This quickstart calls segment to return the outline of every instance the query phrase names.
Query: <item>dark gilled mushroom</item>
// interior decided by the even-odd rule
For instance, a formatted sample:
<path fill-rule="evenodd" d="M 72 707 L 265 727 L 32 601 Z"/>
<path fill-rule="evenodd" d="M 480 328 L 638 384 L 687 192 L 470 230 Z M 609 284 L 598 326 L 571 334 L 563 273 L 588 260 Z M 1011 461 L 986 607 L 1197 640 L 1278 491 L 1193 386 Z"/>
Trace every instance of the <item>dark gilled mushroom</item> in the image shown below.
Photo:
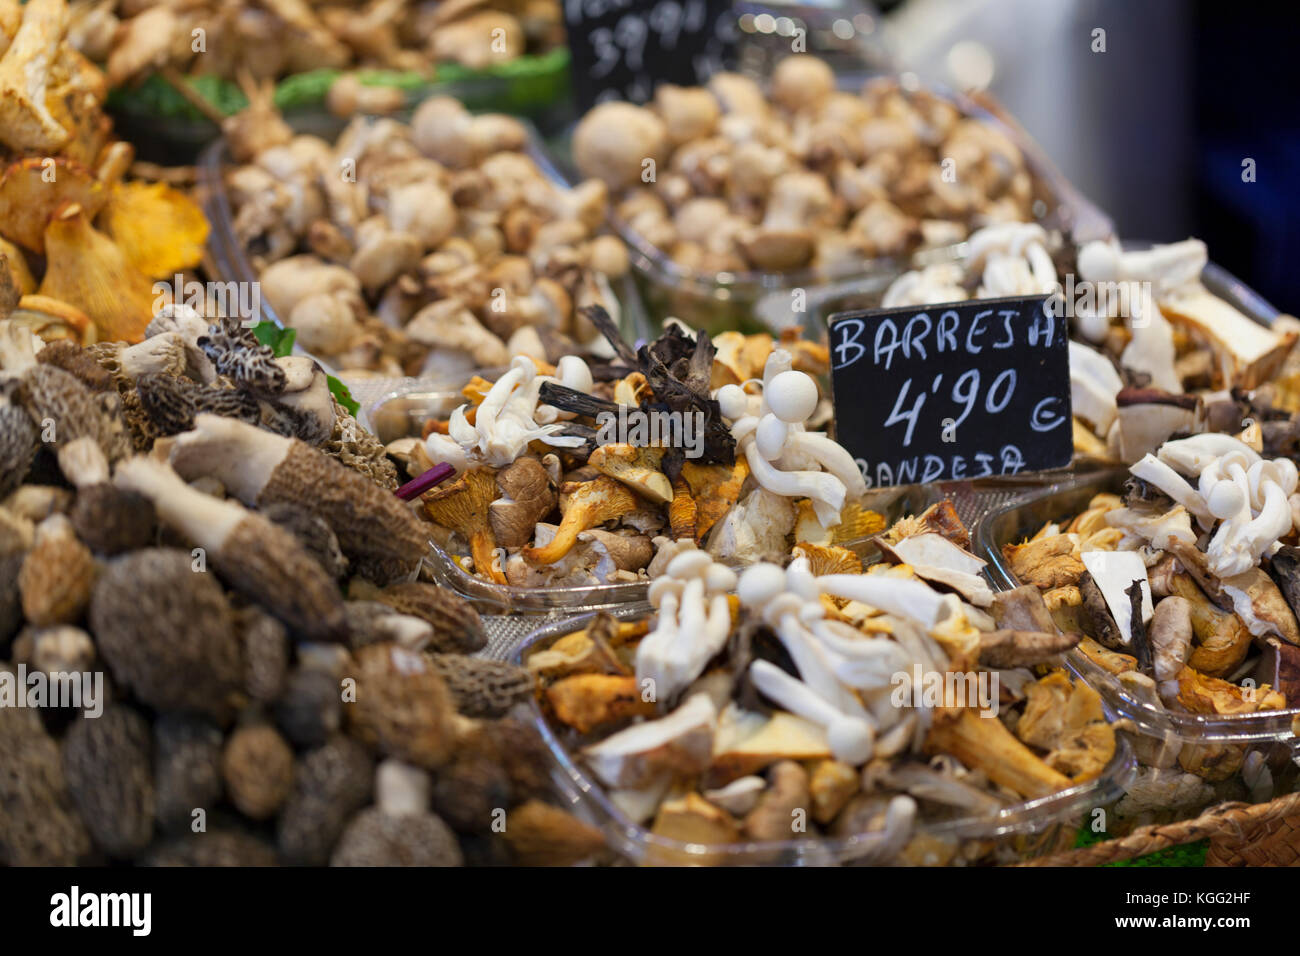
<path fill-rule="evenodd" d="M 1130 626 L 1131 638 L 1130 647 L 1134 650 L 1141 672 L 1149 676 L 1153 673 L 1154 659 L 1151 641 L 1148 636 L 1146 624 L 1143 619 L 1143 611 L 1144 595 L 1141 581 L 1136 581 L 1123 591 L 1130 602 Z"/>
<path fill-rule="evenodd" d="M 1085 571 L 1078 577 L 1078 585 L 1083 601 L 1083 606 L 1087 621 L 1091 627 L 1090 635 L 1107 648 L 1117 651 L 1126 651 L 1130 649 L 1123 641 L 1118 627 L 1108 607 L 1100 589 L 1093 580 L 1091 574 Z"/>

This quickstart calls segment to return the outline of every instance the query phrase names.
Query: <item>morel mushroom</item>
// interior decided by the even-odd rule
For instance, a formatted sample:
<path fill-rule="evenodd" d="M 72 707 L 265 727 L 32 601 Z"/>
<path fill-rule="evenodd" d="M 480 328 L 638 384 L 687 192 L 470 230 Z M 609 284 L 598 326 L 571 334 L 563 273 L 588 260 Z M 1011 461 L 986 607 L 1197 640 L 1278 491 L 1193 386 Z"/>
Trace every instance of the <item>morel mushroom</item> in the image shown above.
<path fill-rule="evenodd" d="M 223 578 L 302 636 L 319 640 L 339 640 L 346 634 L 342 603 L 336 584 L 290 533 L 232 501 L 220 501 L 190 487 L 170 468 L 149 459 L 135 458 L 120 464 L 114 478 L 118 487 L 139 492 L 152 501 L 162 521 L 204 550 Z"/>

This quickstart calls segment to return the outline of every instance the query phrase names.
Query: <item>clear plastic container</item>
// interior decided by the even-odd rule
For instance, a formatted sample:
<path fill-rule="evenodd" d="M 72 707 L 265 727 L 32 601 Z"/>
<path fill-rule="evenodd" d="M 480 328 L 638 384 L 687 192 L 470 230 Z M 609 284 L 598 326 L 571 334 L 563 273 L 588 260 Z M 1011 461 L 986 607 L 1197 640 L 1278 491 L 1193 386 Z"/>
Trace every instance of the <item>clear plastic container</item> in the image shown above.
<path fill-rule="evenodd" d="M 647 581 L 596 585 L 541 587 L 529 588 L 498 584 L 484 580 L 465 570 L 452 554 L 436 541 L 431 540 L 431 550 L 427 560 L 442 581 L 463 595 L 487 606 L 514 611 L 541 612 L 564 608 L 575 614 L 580 609 L 588 610 L 645 601 Z M 465 402 L 460 389 L 466 382 L 423 383 L 385 397 L 365 410 L 369 427 L 386 444 L 399 438 L 421 435 L 423 425 L 430 418 L 445 420 L 454 409 Z M 927 489 L 913 488 L 886 489 L 870 494 L 862 502 L 864 507 L 880 512 L 889 523 L 908 513 L 921 510 L 934 500 Z M 871 549 L 868 539 L 862 539 L 845 545 L 864 555 Z"/>
<path fill-rule="evenodd" d="M 534 697 L 532 704 L 534 723 L 549 748 L 556 765 L 554 776 L 557 787 L 576 809 L 604 830 L 609 847 L 638 865 L 768 866 L 897 865 L 899 850 L 908 841 L 891 834 L 873 831 L 846 837 L 818 837 L 799 840 L 705 845 L 664 838 L 628 818 L 613 802 L 600 783 L 591 776 L 559 738 Z M 1097 778 L 1048 796 L 1005 807 L 996 814 L 935 821 L 918 820 L 910 834 L 931 837 L 959 847 L 1002 862 L 1047 854 L 1070 844 L 1081 817 L 1099 807 L 1108 806 L 1121 797 L 1136 768 L 1129 743 L 1118 734 L 1115 755 Z M 533 651 L 543 649 L 558 638 L 583 628 L 595 615 L 589 614 L 541 626 L 512 655 L 511 662 L 523 666 Z M 645 604 L 612 611 L 620 620 L 635 620 L 652 615 L 653 609 Z"/>
<path fill-rule="evenodd" d="M 795 290 L 802 290 L 809 300 L 823 299 L 862 288 L 884 290 L 890 280 L 914 266 L 956 259 L 964 252 L 964 243 L 924 249 L 907 256 L 864 259 L 833 270 L 811 269 L 783 272 L 750 271 L 702 274 L 685 269 L 613 214 L 610 228 L 626 242 L 648 312 L 655 317 L 674 316 L 712 333 L 729 329 L 776 332 L 788 327 L 803 327 L 809 335 L 824 339 L 825 325 L 814 320 L 811 307 L 799 314 L 793 310 Z M 837 78 L 841 89 L 856 92 L 867 82 L 893 85 L 910 95 L 930 95 L 954 104 L 963 116 L 980 119 L 1002 131 L 1021 150 L 1034 181 L 1036 219 L 1050 231 L 1058 231 L 1079 241 L 1107 237 L 1114 232 L 1112 222 L 1070 184 L 1028 135 L 989 99 L 982 102 L 935 84 L 923 83 L 913 75 L 871 77 L 865 73 L 843 73 Z M 571 156 L 572 127 L 547 142 L 557 167 L 573 183 L 580 179 Z M 760 67 L 770 70 L 778 59 L 765 56 Z"/>
<path fill-rule="evenodd" d="M 1297 772 L 1292 757 L 1300 757 L 1300 743 L 1292 730 L 1293 720 L 1300 716 L 1300 707 L 1251 714 L 1211 715 L 1176 712 L 1136 699 L 1110 674 L 1077 650 L 1068 654 L 1069 665 L 1100 693 L 1119 715 L 1130 720 L 1142 735 L 1134 745 L 1143 764 L 1156 767 L 1181 767 L 1215 783 L 1239 778 L 1240 767 L 1252 750 L 1260 752 L 1274 780 L 1273 793 L 1287 792 L 1295 787 Z M 1001 552 L 1004 545 L 1022 541 L 1052 521 L 1066 521 L 1085 510 L 1092 497 L 1101 493 L 1120 493 L 1129 472 L 1125 469 L 1110 469 L 1103 472 L 1056 482 L 988 515 L 977 528 L 973 537 L 977 551 L 988 562 L 987 573 L 997 591 L 1016 587 L 1020 583 Z"/>

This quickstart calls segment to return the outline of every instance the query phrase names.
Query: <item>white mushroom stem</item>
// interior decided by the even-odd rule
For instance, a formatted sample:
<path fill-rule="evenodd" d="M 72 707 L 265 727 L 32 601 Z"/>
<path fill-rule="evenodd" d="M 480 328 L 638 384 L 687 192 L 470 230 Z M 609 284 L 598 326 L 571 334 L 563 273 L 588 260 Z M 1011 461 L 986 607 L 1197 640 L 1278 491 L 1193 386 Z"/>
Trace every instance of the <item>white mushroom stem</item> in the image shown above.
<path fill-rule="evenodd" d="M 1207 432 L 1186 438 L 1165 442 L 1157 451 L 1157 456 L 1161 462 L 1187 475 L 1199 475 L 1213 460 L 1235 453 L 1242 455 L 1248 467 L 1261 460 L 1261 456 L 1242 441 L 1226 433 Z"/>
<path fill-rule="evenodd" d="M 846 685 L 861 690 L 873 690 L 890 686 L 895 674 L 905 672 L 911 663 L 903 647 L 886 637 L 869 637 L 838 621 L 823 620 L 809 624 L 809 628 L 818 640 L 838 657 L 834 665 L 835 675 Z M 837 633 L 842 626 L 849 634 Z"/>
<path fill-rule="evenodd" d="M 855 766 L 863 764 L 870 759 L 874 743 L 874 730 L 868 720 L 860 716 L 847 716 L 839 711 L 804 683 L 790 676 L 769 662 L 759 659 L 750 666 L 750 677 L 754 684 L 763 694 L 789 711 L 816 723 L 825 729 L 832 753 L 837 759 Z"/>
<path fill-rule="evenodd" d="M 571 389 L 589 394 L 594 386 L 594 380 L 588 364 L 580 357 L 573 355 L 562 356 L 556 366 L 556 376 L 541 377 L 545 380 L 552 381 Z M 549 424 L 557 421 L 568 420 L 576 417 L 574 412 L 561 411 L 553 406 L 544 404 L 538 406 L 534 418 L 539 424 Z"/>
<path fill-rule="evenodd" d="M 122 348 L 118 354 L 118 360 L 123 372 L 134 381 L 146 373 L 171 371 L 179 359 L 183 363 L 186 352 L 185 341 L 178 332 L 166 332 L 146 339 L 138 344 Z"/>
<path fill-rule="evenodd" d="M 890 614 L 916 622 L 928 631 L 949 615 L 950 607 L 942 595 L 919 580 L 901 579 L 882 574 L 866 574 L 860 575 L 838 574 L 818 577 L 819 586 L 824 593 L 860 602 Z"/>
<path fill-rule="evenodd" d="M 219 478 L 228 491 L 245 503 L 254 504 L 276 469 L 286 458 L 293 446 L 293 440 L 239 420 L 210 414 L 201 414 L 196 417 L 194 430 L 176 436 L 171 446 L 170 461 L 177 473 L 188 480 L 209 475 Z"/>
<path fill-rule="evenodd" d="M 496 467 L 503 467 L 513 462 L 534 439 L 558 447 L 577 447 L 585 441 L 580 437 L 554 435 L 564 427 L 559 424 L 539 425 L 534 419 L 537 409 L 537 396 L 540 385 L 533 360 L 519 355 L 514 360 L 510 369 L 497 380 L 478 407 L 474 425 L 468 423 L 464 406 L 457 408 L 450 417 L 448 425 L 449 436 L 460 445 L 466 454 Z"/>
<path fill-rule="evenodd" d="M 655 628 L 637 645 L 636 672 L 639 681 L 654 680 L 656 699 L 666 702 L 672 700 L 700 674 L 709 660 L 723 649 L 731 628 L 731 616 L 726 594 L 736 583 L 736 573 L 712 560 L 706 552 L 689 549 L 669 561 L 664 573 L 651 584 L 648 597 L 658 610 Z"/>
<path fill-rule="evenodd" d="M 244 507 L 232 501 L 218 499 L 190 487 L 167 465 L 142 457 L 135 457 L 119 464 L 114 474 L 114 484 L 121 489 L 141 493 L 153 503 L 161 520 L 197 545 L 215 553 L 220 550 L 235 527 L 249 515 Z"/>
<path fill-rule="evenodd" d="M 95 438 L 83 436 L 64 442 L 60 442 L 58 446 L 57 457 L 61 472 L 75 487 L 82 488 L 109 480 L 109 465 L 103 450 Z"/>
<path fill-rule="evenodd" d="M 35 364 L 37 353 L 43 348 L 45 343 L 27 327 L 12 321 L 1 321 L 0 326 L 0 369 L 15 376 L 20 374 Z"/>
<path fill-rule="evenodd" d="M 1208 511 L 1202 498 L 1190 484 L 1167 464 L 1150 454 L 1148 454 L 1130 467 L 1130 472 L 1163 492 L 1197 518 L 1203 528 L 1209 528 L 1214 523 L 1214 516 Z"/>

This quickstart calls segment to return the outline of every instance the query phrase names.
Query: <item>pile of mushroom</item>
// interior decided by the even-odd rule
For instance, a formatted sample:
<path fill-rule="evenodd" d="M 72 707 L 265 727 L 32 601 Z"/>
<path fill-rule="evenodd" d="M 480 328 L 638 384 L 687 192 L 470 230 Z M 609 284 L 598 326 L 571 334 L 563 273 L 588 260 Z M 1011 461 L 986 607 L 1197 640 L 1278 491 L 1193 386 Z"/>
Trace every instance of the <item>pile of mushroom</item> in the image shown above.
<path fill-rule="evenodd" d="M 1025 543 L 1007 545 L 1003 551 L 1017 579 L 1040 590 L 1057 624 L 1085 634 L 1077 649 L 1109 678 L 1115 690 L 1144 708 L 1214 718 L 1284 710 L 1300 703 L 1300 586 L 1295 575 L 1300 568 L 1294 516 L 1300 509 L 1295 464 L 1289 459 L 1267 459 L 1231 435 L 1203 434 L 1166 442 L 1129 468 L 1132 476 L 1123 495 L 1097 495 L 1085 511 L 1063 524 L 1050 523 Z M 1243 778 L 1256 796 L 1268 797 L 1276 774 L 1290 773 L 1289 763 L 1264 750 L 1267 766 L 1252 766 L 1252 749 L 1244 746 L 1188 747 L 1167 749 L 1158 768 L 1168 778 L 1185 771 L 1226 787 L 1216 792 L 1219 799 L 1240 798 Z"/>
<path fill-rule="evenodd" d="M 1019 148 L 1001 131 L 927 91 L 909 92 L 890 81 L 868 83 L 859 94 L 838 91 L 830 66 L 810 55 L 795 55 L 778 63 L 766 92 L 752 80 L 735 73 L 717 73 L 700 89 L 661 85 L 647 107 L 614 101 L 596 106 L 577 126 L 573 140 L 573 157 L 583 175 L 603 180 L 613 193 L 616 214 L 624 225 L 690 275 L 813 268 L 829 276 L 859 269 L 865 260 L 906 256 L 921 247 L 951 245 L 987 223 L 1030 220 L 1036 187 Z"/>
<path fill-rule="evenodd" d="M 361 4 L 339 0 L 324 3 L 277 0 L 259 3 L 199 0 L 179 8 L 173 3 L 132 0 L 73 0 L 71 15 L 71 40 L 83 54 L 105 65 L 112 87 L 131 85 L 160 70 L 235 78 L 243 74 L 267 80 L 315 70 L 376 69 L 428 74 L 436 63 L 456 63 L 477 70 L 510 62 L 528 51 L 541 52 L 563 42 L 562 16 L 556 0 L 531 0 L 525 3 L 454 0 L 433 4 L 399 0 L 370 0 Z M 383 95 L 377 103 L 404 103 L 399 89 L 376 87 Z M 205 39 L 200 49 L 195 49 L 195 31 Z"/>
<path fill-rule="evenodd" d="M 532 694 L 532 677 L 520 668 L 468 656 L 487 644 L 483 622 L 465 599 L 418 576 L 428 539 L 423 522 L 391 492 L 396 477 L 381 445 L 333 401 L 313 361 L 275 357 L 245 329 L 224 319 L 210 323 L 182 306 L 165 309 L 142 344 L 42 342 L 23 324 L 0 319 L 0 767 L 0 865 L 438 865 L 577 862 L 601 851 L 604 837 L 551 802 L 548 753 L 516 709 Z"/>
<path fill-rule="evenodd" d="M 134 146 L 113 137 L 113 126 L 103 108 L 107 92 L 103 74 L 67 41 L 69 14 L 66 0 L 0 3 L 0 234 L 0 279 L 7 317 L 49 341 L 60 338 L 87 345 L 100 340 L 139 341 L 159 298 L 153 284 L 196 268 L 201 258 L 209 226 L 195 201 L 163 182 L 140 182 L 133 166 Z"/>
<path fill-rule="evenodd" d="M 1077 454 L 1132 464 L 1173 435 L 1203 432 L 1239 433 L 1259 451 L 1289 452 L 1296 447 L 1300 395 L 1271 383 L 1283 367 L 1299 335 L 1285 321 L 1270 330 L 1207 290 L 1199 278 L 1207 262 L 1206 246 L 1198 239 L 1126 252 L 1115 242 L 1091 241 L 1077 251 L 1077 265 L 1071 269 L 1061 241 L 1035 224 L 1002 224 L 972 234 L 963 261 L 937 264 L 903 274 L 890 285 L 881 302 L 886 307 L 936 304 L 976 298 L 1062 293 L 1074 295 L 1054 316 L 1068 316 L 1074 335 L 1069 344 L 1074 443 Z"/>
<path fill-rule="evenodd" d="M 880 540 L 886 560 L 865 570 L 855 553 L 839 546 L 801 545 L 786 567 L 764 562 L 741 572 L 734 599 L 724 594 L 735 573 L 693 549 L 675 555 L 651 589 L 656 615 L 638 622 L 598 616 L 585 628 L 534 649 L 525 663 L 538 679 L 541 708 L 626 818 L 660 836 L 710 848 L 744 842 L 765 844 L 876 833 L 871 860 L 937 863 L 986 861 L 999 857 L 994 845 L 925 833 L 924 821 L 987 818 L 1010 806 L 1049 795 L 1102 774 L 1118 746 L 1097 694 L 1059 669 L 1060 656 L 1080 635 L 1058 630 L 1037 590 L 967 596 L 941 580 L 943 571 L 982 567 L 948 501 L 895 524 Z M 904 553 L 925 554 L 930 564 L 913 566 L 898 557 Z M 969 692 L 977 685 L 993 688 L 982 704 Z"/>
<path fill-rule="evenodd" d="M 457 100 L 438 96 L 422 103 L 408 126 L 391 119 L 356 119 L 332 145 L 313 135 L 295 135 L 281 121 L 274 131 L 230 140 L 240 165 L 227 171 L 226 182 L 235 212 L 234 229 L 260 279 L 262 295 L 304 349 L 349 375 L 452 377 L 508 364 L 514 354 L 554 363 L 563 355 L 604 348 L 600 335 L 579 316 L 581 307 L 598 303 L 618 314 L 610 282 L 628 271 L 628 255 L 620 240 L 600 232 L 606 216 L 607 189 L 594 179 L 569 189 L 548 178 L 528 154 L 528 134 L 521 122 L 505 115 L 471 115 Z"/>
<path fill-rule="evenodd" d="M 735 566 L 785 558 L 796 541 L 823 544 L 862 537 L 883 527 L 883 519 L 861 505 L 867 489 L 855 462 L 837 442 L 808 424 L 826 419 L 826 405 L 813 374 L 825 372 L 825 349 L 790 337 L 778 344 L 770 336 L 723 333 L 716 341 L 671 322 L 665 334 L 636 353 L 619 338 L 607 314 L 593 309 L 584 317 L 606 333 L 615 361 L 594 365 L 568 354 L 554 367 L 520 355 L 494 383 L 476 376 L 463 389 L 467 401 L 445 421 L 427 422 L 422 439 L 400 439 L 388 447 L 413 479 L 441 462 L 455 468 L 455 479 L 422 495 L 437 542 L 460 560 L 465 571 L 495 583 L 523 587 L 632 583 L 656 577 L 679 550 L 698 547 L 721 562 Z M 663 427 L 649 424 L 668 411 Z"/>

